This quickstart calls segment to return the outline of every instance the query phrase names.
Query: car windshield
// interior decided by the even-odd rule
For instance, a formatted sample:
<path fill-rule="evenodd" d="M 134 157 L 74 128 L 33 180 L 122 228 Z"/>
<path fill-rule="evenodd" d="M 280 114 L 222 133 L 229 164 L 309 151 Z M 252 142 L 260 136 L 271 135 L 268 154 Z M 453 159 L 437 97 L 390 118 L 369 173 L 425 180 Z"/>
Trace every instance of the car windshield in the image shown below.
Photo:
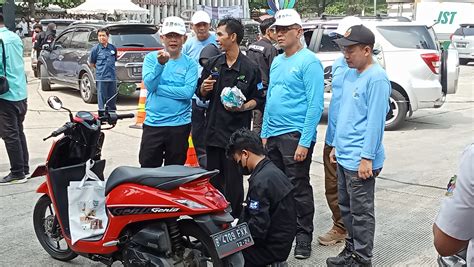
<path fill-rule="evenodd" d="M 136 27 L 131 27 L 127 28 L 114 28 L 110 29 L 110 42 L 118 48 L 124 48 L 143 47 L 147 48 L 154 47 L 162 47 L 159 35 L 156 28 L 147 28 L 145 27 L 140 29 Z"/>
<path fill-rule="evenodd" d="M 436 50 L 437 48 L 435 42 L 429 32 L 426 26 L 418 25 L 420 26 L 378 26 L 377 28 L 380 33 L 393 45 L 400 48 L 419 49 L 425 49 Z"/>

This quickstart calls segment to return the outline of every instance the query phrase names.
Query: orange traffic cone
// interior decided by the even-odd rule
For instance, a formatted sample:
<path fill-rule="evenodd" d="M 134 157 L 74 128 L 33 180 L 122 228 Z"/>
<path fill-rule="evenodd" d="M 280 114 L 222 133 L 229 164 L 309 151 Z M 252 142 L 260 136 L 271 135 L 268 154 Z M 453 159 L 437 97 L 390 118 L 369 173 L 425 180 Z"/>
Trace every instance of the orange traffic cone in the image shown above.
<path fill-rule="evenodd" d="M 199 167 L 199 165 L 197 155 L 193 144 L 192 137 L 190 134 L 188 140 L 189 145 L 187 153 L 187 158 L 185 164 L 185 166 L 192 167 Z"/>
<path fill-rule="evenodd" d="M 138 109 L 136 119 L 136 124 L 129 126 L 130 128 L 141 129 L 142 129 L 146 114 L 145 109 L 146 98 L 147 94 L 147 90 L 144 85 L 143 80 L 140 85 L 140 92 L 138 105 Z"/>

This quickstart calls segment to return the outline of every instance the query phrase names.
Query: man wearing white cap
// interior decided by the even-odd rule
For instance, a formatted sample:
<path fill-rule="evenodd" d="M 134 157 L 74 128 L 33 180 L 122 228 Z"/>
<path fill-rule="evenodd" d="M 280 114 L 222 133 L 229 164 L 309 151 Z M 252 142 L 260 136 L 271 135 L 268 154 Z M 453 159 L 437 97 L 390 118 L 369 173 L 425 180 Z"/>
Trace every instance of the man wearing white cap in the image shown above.
<path fill-rule="evenodd" d="M 211 20 L 208 14 L 204 11 L 201 10 L 194 13 L 191 19 L 192 23 L 192 27 L 195 35 L 187 40 L 183 47 L 183 53 L 197 61 L 198 63 L 202 49 L 211 43 L 216 45 L 216 35 L 210 33 Z M 194 146 L 197 154 L 200 166 L 204 168 L 206 167 L 206 149 L 204 144 L 205 124 L 205 113 L 208 106 L 208 102 L 204 102 L 194 95 L 192 103 L 192 134 Z M 202 68 L 199 64 L 198 69 L 200 75 L 202 71 Z"/>
<path fill-rule="evenodd" d="M 314 206 L 313 191 L 310 182 L 309 172 L 312 154 L 316 139 L 316 129 L 323 111 L 324 76 L 322 65 L 316 55 L 301 44 L 300 39 L 303 34 L 302 23 L 299 15 L 294 9 L 285 9 L 277 12 L 275 16 L 276 21 L 272 26 L 275 30 L 280 47 L 284 49 L 284 53 L 275 58 L 270 69 L 270 83 L 268 89 L 261 136 L 266 145 L 269 157 L 289 178 L 295 187 L 294 193 L 297 211 L 297 228 L 295 254 L 295 258 L 302 259 L 310 258 L 311 252 L 311 247 L 313 228 Z"/>
<path fill-rule="evenodd" d="M 328 115 L 328 126 L 326 132 L 325 143 L 323 152 L 323 156 L 325 179 L 325 193 L 328 205 L 332 213 L 333 225 L 331 229 L 326 233 L 318 237 L 318 242 L 323 245 L 332 245 L 345 240 L 346 232 L 343 222 L 338 204 L 337 169 L 337 164 L 331 162 L 329 156 L 333 146 L 336 124 L 336 120 L 342 95 L 342 87 L 344 74 L 349 68 L 343 54 L 335 60 L 332 66 L 332 95 Z M 335 39 L 342 38 L 348 29 L 355 25 L 361 25 L 362 23 L 361 19 L 353 16 L 347 16 L 340 21 L 336 30 L 336 31 L 329 33 L 330 37 Z"/>
<path fill-rule="evenodd" d="M 163 164 L 168 165 L 176 164 L 183 165 L 186 160 L 188 145 L 188 138 L 191 128 L 191 100 L 196 87 L 198 76 L 198 67 L 196 61 L 180 52 L 186 39 L 186 28 L 183 20 L 178 17 L 169 17 L 164 20 L 160 33 L 165 49 L 147 54 L 144 60 L 142 78 L 148 93 L 145 107 L 146 113 L 139 156 L 139 161 L 142 167 L 159 167 Z"/>

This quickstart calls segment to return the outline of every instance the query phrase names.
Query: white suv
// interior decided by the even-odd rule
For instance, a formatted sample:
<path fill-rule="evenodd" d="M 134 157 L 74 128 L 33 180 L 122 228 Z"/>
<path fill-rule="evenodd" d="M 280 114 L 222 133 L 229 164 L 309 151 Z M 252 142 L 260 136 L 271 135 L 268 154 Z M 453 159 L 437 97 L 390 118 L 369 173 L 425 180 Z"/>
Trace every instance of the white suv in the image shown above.
<path fill-rule="evenodd" d="M 363 24 L 374 32 L 376 43 L 375 47 L 378 52 L 376 59 L 385 69 L 392 85 L 392 91 L 390 99 L 390 111 L 387 116 L 386 129 L 391 130 L 399 128 L 403 123 L 407 115 L 411 116 L 414 111 L 423 108 L 440 108 L 446 100 L 446 94 L 452 94 L 456 93 L 459 74 L 459 63 L 457 50 L 442 51 L 433 30 L 422 24 L 411 22 L 403 22 L 383 20 L 364 20 Z M 336 29 L 340 20 L 317 20 L 303 24 L 305 41 L 310 49 L 317 54 L 325 69 L 326 92 L 325 97 L 325 105 L 329 104 L 330 98 L 331 66 L 335 59 L 342 55 L 338 46 L 333 43 L 328 34 Z"/>

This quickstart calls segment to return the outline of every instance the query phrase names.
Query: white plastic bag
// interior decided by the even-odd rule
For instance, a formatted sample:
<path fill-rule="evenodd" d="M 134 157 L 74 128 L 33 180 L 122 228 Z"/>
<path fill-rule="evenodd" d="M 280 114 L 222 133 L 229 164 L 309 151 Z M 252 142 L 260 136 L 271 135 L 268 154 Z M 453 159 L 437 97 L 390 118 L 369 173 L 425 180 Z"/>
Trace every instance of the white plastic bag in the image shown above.
<path fill-rule="evenodd" d="M 95 173 L 91 170 L 95 162 L 89 159 L 86 163 L 86 170 L 84 178 L 80 181 L 71 181 L 67 189 L 68 191 L 68 198 L 69 220 L 72 243 L 73 244 L 79 240 L 85 238 L 99 235 L 104 233 L 107 226 L 108 220 L 107 214 L 105 208 L 105 187 L 104 182 L 99 179 Z"/>
<path fill-rule="evenodd" d="M 225 87 L 221 93 L 221 102 L 225 107 L 232 108 L 241 108 L 244 103 L 245 103 L 246 99 L 245 95 L 244 95 L 240 89 L 235 86 L 231 87 Z"/>

